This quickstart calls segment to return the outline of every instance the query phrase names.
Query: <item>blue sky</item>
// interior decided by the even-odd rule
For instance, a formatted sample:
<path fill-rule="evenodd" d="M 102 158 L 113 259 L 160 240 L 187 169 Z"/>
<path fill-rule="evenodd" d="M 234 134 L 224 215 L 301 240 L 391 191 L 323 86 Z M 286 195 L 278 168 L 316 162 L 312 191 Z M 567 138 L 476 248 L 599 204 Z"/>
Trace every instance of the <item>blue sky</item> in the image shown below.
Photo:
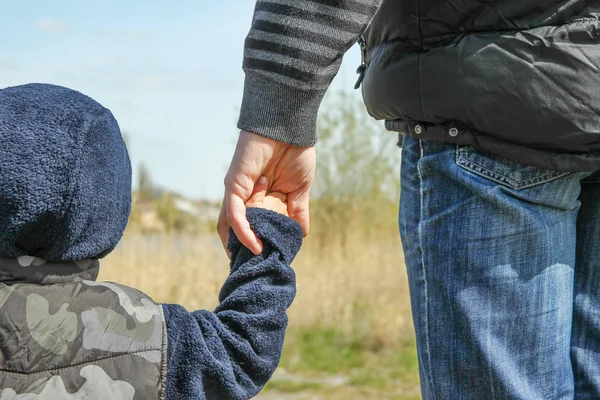
<path fill-rule="evenodd" d="M 79 0 L 28 1 L 0 0 L 3 17 L 0 26 L 0 88 L 32 82 L 42 82 L 66 86 L 80 91 L 94 98 L 112 111 L 122 128 L 130 137 L 130 149 L 135 180 L 139 162 L 146 162 L 156 183 L 191 197 L 205 197 L 217 199 L 222 195 L 222 181 L 235 144 L 238 131 L 235 126 L 243 85 L 242 56 L 244 39 L 250 26 L 254 5 L 254 0 L 195 1 L 121 0 Z M 355 70 L 360 60 L 358 50 L 354 47 L 346 56 L 341 70 L 332 87 L 351 90 L 355 80 Z"/>

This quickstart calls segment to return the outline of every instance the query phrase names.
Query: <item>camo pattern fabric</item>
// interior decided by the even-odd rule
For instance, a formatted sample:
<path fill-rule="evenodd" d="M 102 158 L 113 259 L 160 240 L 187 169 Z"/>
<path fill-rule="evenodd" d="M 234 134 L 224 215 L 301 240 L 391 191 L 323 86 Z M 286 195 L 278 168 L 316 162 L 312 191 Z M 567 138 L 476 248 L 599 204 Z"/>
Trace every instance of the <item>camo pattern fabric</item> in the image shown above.
<path fill-rule="evenodd" d="M 16 260 L 0 259 L 0 291 L 0 400 L 74 400 L 87 399 L 118 400 L 161 400 L 165 399 L 167 334 L 162 307 L 141 292 L 119 284 L 81 279 L 93 275 L 97 275 L 98 259 L 56 264 L 32 257 L 20 257 Z"/>

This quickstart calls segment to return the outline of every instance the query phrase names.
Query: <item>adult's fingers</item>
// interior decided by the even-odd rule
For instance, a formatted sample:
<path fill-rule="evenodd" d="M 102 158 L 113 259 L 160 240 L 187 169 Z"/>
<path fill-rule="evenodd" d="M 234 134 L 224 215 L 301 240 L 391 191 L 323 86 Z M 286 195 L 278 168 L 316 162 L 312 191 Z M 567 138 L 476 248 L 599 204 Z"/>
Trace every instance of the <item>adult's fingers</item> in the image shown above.
<path fill-rule="evenodd" d="M 264 199 L 265 199 L 268 188 L 268 178 L 262 175 L 255 184 L 253 192 L 250 198 L 246 203 L 246 207 L 259 206 L 263 203 Z"/>
<path fill-rule="evenodd" d="M 287 199 L 288 201 L 288 212 L 290 216 L 294 220 L 299 223 L 303 231 L 304 237 L 306 237 L 309 233 L 310 224 L 309 203 L 310 189 L 306 189 L 295 192 L 289 194 Z"/>
<path fill-rule="evenodd" d="M 240 242 L 252 252 L 256 255 L 260 254 L 263 249 L 262 243 L 261 243 L 252 230 L 246 216 L 246 207 L 243 199 L 236 195 L 226 196 L 225 207 L 226 205 L 226 215 L 227 221 L 235 233 Z"/>
<path fill-rule="evenodd" d="M 224 249 L 229 257 L 230 257 L 229 251 L 228 251 L 227 247 L 229 239 L 229 234 L 230 228 L 226 216 L 226 212 L 225 199 L 223 201 L 217 223 L 217 232 L 219 236 Z"/>

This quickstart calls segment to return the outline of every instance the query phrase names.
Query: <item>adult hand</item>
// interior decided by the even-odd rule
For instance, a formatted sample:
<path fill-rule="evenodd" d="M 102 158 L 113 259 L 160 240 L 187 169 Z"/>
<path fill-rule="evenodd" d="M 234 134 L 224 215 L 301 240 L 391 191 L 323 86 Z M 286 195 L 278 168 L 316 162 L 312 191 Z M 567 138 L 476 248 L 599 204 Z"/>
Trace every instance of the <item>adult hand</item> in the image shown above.
<path fill-rule="evenodd" d="M 225 195 L 217 226 L 218 232 L 224 247 L 226 248 L 229 236 L 229 227 L 231 227 L 243 245 L 257 255 L 262 252 L 262 244 L 251 229 L 246 217 L 246 203 L 252 195 L 256 184 L 261 176 L 265 176 L 268 180 L 269 191 L 281 193 L 287 195 L 288 214 L 301 225 L 304 235 L 309 233 L 309 200 L 310 190 L 314 180 L 316 165 L 316 152 L 314 147 L 298 147 L 245 131 L 241 131 L 230 167 L 225 178 Z"/>

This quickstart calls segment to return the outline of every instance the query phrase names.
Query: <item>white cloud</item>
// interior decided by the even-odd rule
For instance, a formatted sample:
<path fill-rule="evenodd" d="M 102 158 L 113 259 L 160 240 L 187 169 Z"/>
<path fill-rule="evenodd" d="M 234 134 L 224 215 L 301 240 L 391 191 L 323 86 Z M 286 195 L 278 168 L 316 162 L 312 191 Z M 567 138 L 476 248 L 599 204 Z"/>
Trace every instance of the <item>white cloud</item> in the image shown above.
<path fill-rule="evenodd" d="M 69 25 L 66 21 L 51 17 L 40 17 L 35 20 L 35 26 L 39 29 L 48 32 L 56 33 L 59 32 L 63 32 L 69 29 Z"/>

